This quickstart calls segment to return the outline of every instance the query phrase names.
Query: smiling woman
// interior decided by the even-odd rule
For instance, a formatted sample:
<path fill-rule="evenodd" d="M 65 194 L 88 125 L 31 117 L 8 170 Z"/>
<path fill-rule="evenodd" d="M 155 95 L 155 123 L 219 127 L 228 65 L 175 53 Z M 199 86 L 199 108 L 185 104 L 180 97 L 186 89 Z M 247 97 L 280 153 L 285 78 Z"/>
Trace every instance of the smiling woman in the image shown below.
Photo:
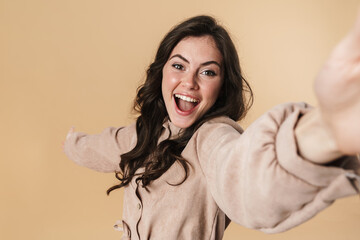
<path fill-rule="evenodd" d="M 179 42 L 173 50 L 169 59 L 163 68 L 162 93 L 168 115 L 171 121 L 175 126 L 186 129 L 196 122 L 199 119 L 213 106 L 217 99 L 223 82 L 221 63 L 222 63 L 222 56 L 211 36 L 204 36 L 200 37 L 188 37 Z"/>
<path fill-rule="evenodd" d="M 288 103 L 276 106 L 253 123 L 247 130 L 243 131 L 236 121 L 244 117 L 252 102 L 252 91 L 242 75 L 236 50 L 226 30 L 210 16 L 198 16 L 189 19 L 174 27 L 161 42 L 154 61 L 148 68 L 146 81 L 138 90 L 135 107 L 140 114 L 135 124 L 120 128 L 106 128 L 99 136 L 70 131 L 65 142 L 65 151 L 69 158 L 81 165 L 99 171 L 115 173 L 120 183 L 110 188 L 107 192 L 124 187 L 124 207 L 122 225 L 125 239 L 222 239 L 224 232 L 230 221 L 269 233 L 280 232 L 293 228 L 311 218 L 338 198 L 356 194 L 360 185 L 358 180 L 359 162 L 355 156 L 344 156 L 336 144 L 337 138 L 332 137 L 332 128 L 325 124 L 328 119 L 324 119 L 318 109 L 314 109 L 303 103 Z M 323 146 L 317 147 L 310 142 L 321 142 Z"/>

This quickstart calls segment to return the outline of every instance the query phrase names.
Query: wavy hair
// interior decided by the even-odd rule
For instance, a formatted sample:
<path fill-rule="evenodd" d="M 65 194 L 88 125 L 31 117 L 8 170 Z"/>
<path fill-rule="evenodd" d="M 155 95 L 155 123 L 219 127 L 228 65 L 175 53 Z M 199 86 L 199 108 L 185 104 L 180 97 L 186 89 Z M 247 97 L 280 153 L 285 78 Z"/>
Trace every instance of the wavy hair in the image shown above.
<path fill-rule="evenodd" d="M 183 183 L 187 179 L 189 172 L 189 162 L 180 155 L 194 133 L 203 123 L 213 118 L 220 116 L 227 116 L 233 120 L 237 121 L 244 117 L 254 101 L 252 91 L 249 85 L 242 75 L 236 49 L 227 31 L 221 26 L 216 21 L 213 17 L 201 15 L 188 19 L 172 28 L 165 36 L 161 42 L 156 54 L 154 62 L 148 68 L 145 83 L 138 88 L 136 98 L 134 104 L 134 108 L 139 114 L 136 123 L 137 144 L 131 151 L 121 155 L 120 169 L 121 173 L 116 173 L 116 178 L 121 182 L 107 190 L 108 195 L 112 190 L 128 185 L 135 176 L 137 182 L 141 181 L 143 187 L 145 187 L 158 178 L 170 168 L 175 161 L 178 161 L 184 169 L 185 175 L 181 182 L 173 185 L 178 185 Z M 212 37 L 223 58 L 223 84 L 218 98 L 212 107 L 199 119 L 191 126 L 183 130 L 182 134 L 173 140 L 169 138 L 158 144 L 158 140 L 163 131 L 163 123 L 167 120 L 168 116 L 162 94 L 162 70 L 170 55 L 175 46 L 183 39 L 190 36 L 195 37 L 208 36 Z M 140 173 L 136 173 L 137 169 L 144 167 L 144 171 Z"/>

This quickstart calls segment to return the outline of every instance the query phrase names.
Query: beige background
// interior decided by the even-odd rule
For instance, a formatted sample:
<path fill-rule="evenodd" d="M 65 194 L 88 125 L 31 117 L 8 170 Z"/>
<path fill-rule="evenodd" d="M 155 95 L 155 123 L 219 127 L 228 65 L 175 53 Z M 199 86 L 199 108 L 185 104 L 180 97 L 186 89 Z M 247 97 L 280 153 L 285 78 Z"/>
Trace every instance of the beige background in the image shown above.
<path fill-rule="evenodd" d="M 110 125 L 115 126 L 126 125 L 133 121 L 131 106 L 136 88 L 144 77 L 144 71 L 154 56 L 158 43 L 171 26 L 188 17 L 200 14 L 210 14 L 218 18 L 231 32 L 238 49 L 243 69 L 255 92 L 255 105 L 242 125 L 246 126 L 270 107 L 286 101 L 305 101 L 317 105 L 311 86 L 318 70 L 332 48 L 348 30 L 354 21 L 359 0 L 289 0 L 195 1 L 191 0 L 173 1 L 69 0 L 0 0 L 0 112 L 1 116 L 0 133 L 0 239 L 56 240 L 65 239 L 120 239 L 121 234 L 112 230 L 113 222 L 121 218 L 122 200 L 122 191 L 117 191 L 108 198 L 104 191 L 116 182 L 113 174 L 102 174 L 77 166 L 67 159 L 61 149 L 61 144 L 70 126 L 76 126 L 77 130 L 95 133 Z M 347 240 L 360 238 L 360 197 L 352 197 L 339 201 L 310 221 L 286 233 L 268 235 L 231 224 L 225 235 L 225 240 L 242 239 L 310 239 Z"/>

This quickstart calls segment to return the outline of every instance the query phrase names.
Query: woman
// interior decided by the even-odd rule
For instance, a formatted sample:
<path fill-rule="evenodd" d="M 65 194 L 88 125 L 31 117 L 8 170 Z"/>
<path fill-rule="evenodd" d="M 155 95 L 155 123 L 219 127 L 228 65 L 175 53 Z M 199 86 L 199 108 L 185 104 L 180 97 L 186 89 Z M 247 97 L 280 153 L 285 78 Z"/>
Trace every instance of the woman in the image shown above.
<path fill-rule="evenodd" d="M 124 205 L 122 225 L 125 239 L 222 239 L 224 231 L 230 221 L 269 233 L 285 231 L 307 220 L 332 203 L 335 199 L 356 193 L 359 186 L 356 173 L 359 169 L 359 161 L 354 157 L 339 157 L 344 153 L 355 153 L 360 145 L 345 149 L 341 148 L 343 141 L 356 140 L 353 136 L 345 136 L 336 124 L 339 109 L 332 102 L 330 108 L 327 98 L 333 89 L 332 83 L 323 83 L 339 66 L 335 61 L 343 51 L 335 55 L 317 81 L 321 110 L 313 109 L 303 103 L 290 103 L 275 107 L 256 121 L 244 132 L 235 121 L 243 118 L 252 102 L 252 91 L 241 74 L 237 53 L 228 33 L 209 16 L 199 16 L 187 20 L 174 27 L 161 42 L 154 61 L 149 67 L 144 85 L 138 89 L 135 107 L 140 113 L 135 124 L 122 128 L 108 128 L 98 135 L 89 135 L 70 131 L 65 142 L 65 151 L 69 158 L 82 165 L 98 171 L 115 172 L 120 183 L 107 191 L 124 187 Z M 358 94 L 347 100 L 353 103 L 352 107 L 359 109 Z M 353 85 L 359 85 L 359 63 L 355 65 L 357 71 Z M 347 116 L 352 120 L 360 115 L 351 113 L 353 108 Z M 347 82 L 347 75 L 338 76 Z M 245 100 L 247 92 L 250 100 Z M 331 137 L 334 131 L 336 138 Z"/>

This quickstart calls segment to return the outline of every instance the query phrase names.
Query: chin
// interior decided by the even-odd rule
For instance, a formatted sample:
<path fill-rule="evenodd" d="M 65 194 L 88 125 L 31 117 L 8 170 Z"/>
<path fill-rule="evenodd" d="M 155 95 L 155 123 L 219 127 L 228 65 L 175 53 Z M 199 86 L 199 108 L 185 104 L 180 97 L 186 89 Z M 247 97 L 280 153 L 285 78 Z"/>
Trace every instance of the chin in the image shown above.
<path fill-rule="evenodd" d="M 174 125 L 179 128 L 184 129 L 185 129 L 191 126 L 192 124 L 187 123 L 183 123 L 173 122 L 173 126 Z"/>
<path fill-rule="evenodd" d="M 179 128 L 184 129 L 185 129 L 191 126 L 194 122 L 193 120 L 180 120 L 174 119 L 174 121 L 172 121 L 172 124 Z"/>

